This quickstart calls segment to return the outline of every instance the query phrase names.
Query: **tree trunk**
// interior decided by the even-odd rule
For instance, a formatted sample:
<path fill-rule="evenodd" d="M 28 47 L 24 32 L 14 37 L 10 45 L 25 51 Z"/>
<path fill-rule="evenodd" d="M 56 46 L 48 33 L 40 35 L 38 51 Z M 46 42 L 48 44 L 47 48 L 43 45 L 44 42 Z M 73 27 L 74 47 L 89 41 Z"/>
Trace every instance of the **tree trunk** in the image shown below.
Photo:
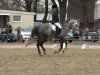
<path fill-rule="evenodd" d="M 26 10 L 27 12 L 31 12 L 31 2 L 29 0 L 25 0 L 26 6 Z"/>
<path fill-rule="evenodd" d="M 87 9 L 87 5 L 86 0 L 81 0 L 82 4 L 82 6 L 83 18 L 84 26 L 87 27 L 88 27 L 88 20 Z"/>
<path fill-rule="evenodd" d="M 56 4 L 55 0 L 51 0 L 51 2 L 55 5 Z"/>
<path fill-rule="evenodd" d="M 33 12 L 37 13 L 37 0 L 35 0 L 33 8 Z M 34 15 L 34 20 L 36 23 L 36 15 Z"/>
<path fill-rule="evenodd" d="M 45 14 L 43 19 L 42 20 L 43 23 L 47 21 L 48 9 L 48 0 L 45 0 Z"/>
<path fill-rule="evenodd" d="M 63 0 L 62 2 L 58 0 L 59 1 L 60 11 L 60 20 L 61 22 L 65 21 L 66 13 L 66 6 L 67 0 Z"/>

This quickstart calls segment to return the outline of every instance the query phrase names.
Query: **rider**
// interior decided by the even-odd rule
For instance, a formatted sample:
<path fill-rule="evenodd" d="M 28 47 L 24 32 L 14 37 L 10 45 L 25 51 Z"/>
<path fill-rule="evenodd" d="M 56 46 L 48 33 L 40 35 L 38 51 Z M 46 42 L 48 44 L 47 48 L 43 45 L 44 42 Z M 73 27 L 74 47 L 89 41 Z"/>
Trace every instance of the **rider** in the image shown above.
<path fill-rule="evenodd" d="M 60 23 L 59 24 L 58 12 L 58 8 L 56 4 L 54 5 L 52 5 L 52 25 L 53 23 L 56 27 L 56 36 L 58 36 L 60 32 L 62 27 Z"/>

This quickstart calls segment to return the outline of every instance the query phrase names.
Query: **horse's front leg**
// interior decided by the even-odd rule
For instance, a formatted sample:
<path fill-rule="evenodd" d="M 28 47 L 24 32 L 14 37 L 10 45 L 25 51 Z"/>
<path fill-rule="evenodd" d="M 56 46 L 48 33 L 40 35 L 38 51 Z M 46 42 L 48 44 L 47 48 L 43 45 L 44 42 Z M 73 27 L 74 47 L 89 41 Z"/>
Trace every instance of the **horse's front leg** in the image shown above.
<path fill-rule="evenodd" d="M 65 53 L 65 50 L 67 50 L 67 46 L 68 44 L 67 39 L 64 44 L 63 42 L 63 46 L 65 47 L 62 47 L 66 49 L 62 49 L 64 50 L 61 52 Z"/>
<path fill-rule="evenodd" d="M 63 47 L 64 39 L 62 38 L 60 38 L 60 47 L 58 51 L 55 51 L 55 53 L 59 53 L 62 49 Z"/>

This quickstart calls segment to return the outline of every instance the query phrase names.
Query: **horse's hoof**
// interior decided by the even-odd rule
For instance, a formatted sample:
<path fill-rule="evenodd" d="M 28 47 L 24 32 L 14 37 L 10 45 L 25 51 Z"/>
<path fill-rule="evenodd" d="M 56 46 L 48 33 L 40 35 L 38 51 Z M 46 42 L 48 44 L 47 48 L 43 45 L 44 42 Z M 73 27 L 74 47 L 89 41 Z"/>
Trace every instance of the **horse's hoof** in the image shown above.
<path fill-rule="evenodd" d="M 46 53 L 44 51 L 44 55 L 46 55 Z"/>
<path fill-rule="evenodd" d="M 39 56 L 44 56 L 41 54 L 39 54 Z"/>
<path fill-rule="evenodd" d="M 65 53 L 64 49 L 62 52 Z"/>
<path fill-rule="evenodd" d="M 54 54 L 59 53 L 59 51 L 55 51 Z"/>

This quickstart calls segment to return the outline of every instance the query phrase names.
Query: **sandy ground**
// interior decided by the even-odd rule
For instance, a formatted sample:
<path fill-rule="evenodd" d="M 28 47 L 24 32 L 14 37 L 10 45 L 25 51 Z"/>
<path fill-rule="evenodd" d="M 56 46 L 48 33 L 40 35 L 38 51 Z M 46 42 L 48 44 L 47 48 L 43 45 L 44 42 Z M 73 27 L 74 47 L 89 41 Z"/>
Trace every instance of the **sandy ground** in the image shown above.
<path fill-rule="evenodd" d="M 46 47 L 47 51 L 47 55 L 41 57 L 37 54 L 37 50 L 35 46 L 33 47 L 32 45 L 31 49 L 29 46 L 28 48 L 24 47 L 22 43 L 12 43 L 10 44 L 0 44 L 0 75 L 100 75 L 100 49 L 81 49 L 80 44 L 74 43 L 70 44 L 70 45 L 64 54 L 62 52 L 58 54 L 54 54 L 54 50 L 56 49 L 58 45 L 55 45 L 54 49 L 51 44 L 50 47 Z M 10 48 L 12 47 L 7 48 L 6 46 L 15 46 L 17 45 L 21 47 L 16 47 Z M 98 45 L 99 44 L 96 44 L 92 43 L 91 46 Z M 90 45 L 90 43 L 87 43 L 87 45 Z M 83 44 L 82 42 L 81 46 Z M 6 45 L 5 46 L 5 47 L 2 46 Z M 48 46 L 47 44 L 46 46 Z M 73 46 L 75 47 L 72 47 Z"/>

